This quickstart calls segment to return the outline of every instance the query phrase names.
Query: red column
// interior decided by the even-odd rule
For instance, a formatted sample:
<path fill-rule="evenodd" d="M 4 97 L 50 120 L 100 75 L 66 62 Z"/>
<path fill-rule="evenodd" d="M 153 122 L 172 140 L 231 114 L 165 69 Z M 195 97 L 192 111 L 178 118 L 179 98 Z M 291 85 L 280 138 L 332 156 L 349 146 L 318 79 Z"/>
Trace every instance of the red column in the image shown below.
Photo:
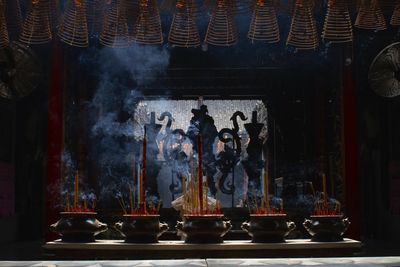
<path fill-rule="evenodd" d="M 59 185 L 61 174 L 61 155 L 62 147 L 63 125 L 62 121 L 63 117 L 62 108 L 62 73 L 61 50 L 58 44 L 55 44 L 52 51 L 51 60 L 51 64 L 49 84 L 48 107 L 48 148 L 47 155 L 48 159 L 47 164 L 47 175 L 46 208 L 46 213 L 45 237 L 47 241 L 57 238 L 56 234 L 49 232 L 49 225 L 57 221 L 59 216 L 59 210 L 56 206 L 59 202 Z"/>
<path fill-rule="evenodd" d="M 357 128 L 357 107 L 356 90 L 352 68 L 351 66 L 344 69 L 343 82 L 343 105 L 344 145 L 345 181 L 345 215 L 348 216 L 351 223 L 347 233 L 350 238 L 360 239 L 361 212 L 360 208 L 361 194 L 360 190 L 361 190 L 359 179 L 358 151 Z"/>

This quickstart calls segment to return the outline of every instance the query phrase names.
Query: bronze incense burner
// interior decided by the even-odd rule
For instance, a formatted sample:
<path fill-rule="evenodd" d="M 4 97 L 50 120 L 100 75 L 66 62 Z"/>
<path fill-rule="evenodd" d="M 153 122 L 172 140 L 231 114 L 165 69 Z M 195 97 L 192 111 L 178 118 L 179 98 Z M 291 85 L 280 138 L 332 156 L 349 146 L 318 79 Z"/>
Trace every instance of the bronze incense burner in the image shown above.
<path fill-rule="evenodd" d="M 286 214 L 252 214 L 249 221 L 242 224 L 242 229 L 248 232 L 248 233 L 252 238 L 252 243 L 274 243 L 285 242 L 285 238 L 296 226 L 294 222 L 288 220 Z"/>
<path fill-rule="evenodd" d="M 306 219 L 303 224 L 303 225 L 310 235 L 312 236 L 311 241 L 320 242 L 331 242 L 342 241 L 344 232 L 345 232 L 350 224 L 349 220 L 341 215 L 314 215 L 309 217 L 311 219 Z"/>
<path fill-rule="evenodd" d="M 123 221 L 115 224 L 115 226 L 125 237 L 125 242 L 132 243 L 157 243 L 159 238 L 162 234 L 168 230 L 168 224 L 164 223 L 160 223 L 159 219 L 159 215 L 135 215 L 127 214 L 123 216 Z"/>
<path fill-rule="evenodd" d="M 185 239 L 185 243 L 223 243 L 223 236 L 231 229 L 232 225 L 229 221 L 224 220 L 223 215 L 184 215 L 183 221 L 177 223 L 176 228 L 178 230 L 178 234 L 182 235 Z"/>
<path fill-rule="evenodd" d="M 105 231 L 108 229 L 107 224 L 99 222 L 96 218 L 97 212 L 60 212 L 61 219 L 55 223 L 50 226 L 50 230 L 57 233 L 61 235 L 62 241 L 67 242 L 95 242 L 95 235 Z"/>

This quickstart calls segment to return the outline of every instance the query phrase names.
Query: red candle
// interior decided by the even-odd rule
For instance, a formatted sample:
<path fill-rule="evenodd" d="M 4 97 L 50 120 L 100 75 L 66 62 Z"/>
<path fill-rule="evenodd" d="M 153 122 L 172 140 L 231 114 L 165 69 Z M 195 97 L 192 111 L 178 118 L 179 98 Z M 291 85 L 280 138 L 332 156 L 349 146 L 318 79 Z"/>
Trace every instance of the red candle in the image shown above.
<path fill-rule="evenodd" d="M 200 134 L 197 137 L 197 142 L 198 160 L 198 180 L 199 196 L 200 212 L 202 215 L 203 211 L 203 180 L 202 161 L 202 138 Z"/>

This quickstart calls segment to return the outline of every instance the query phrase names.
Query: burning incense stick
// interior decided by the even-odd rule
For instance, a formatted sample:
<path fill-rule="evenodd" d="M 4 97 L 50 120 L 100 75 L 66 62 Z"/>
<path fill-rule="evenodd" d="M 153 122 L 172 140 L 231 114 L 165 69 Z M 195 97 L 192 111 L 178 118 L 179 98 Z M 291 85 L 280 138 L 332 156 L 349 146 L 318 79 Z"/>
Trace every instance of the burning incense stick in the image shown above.
<path fill-rule="evenodd" d="M 198 160 L 198 191 L 199 189 L 198 195 L 199 193 L 200 213 L 204 212 L 203 211 L 203 180 L 202 161 L 202 137 L 199 133 L 199 135 L 197 135 L 197 142 Z"/>
<path fill-rule="evenodd" d="M 186 178 L 183 174 L 182 179 L 182 195 L 184 196 L 186 193 Z"/>
<path fill-rule="evenodd" d="M 78 205 L 78 201 L 79 187 L 79 173 L 77 169 L 75 174 L 74 189 L 74 209 L 76 209 Z"/>

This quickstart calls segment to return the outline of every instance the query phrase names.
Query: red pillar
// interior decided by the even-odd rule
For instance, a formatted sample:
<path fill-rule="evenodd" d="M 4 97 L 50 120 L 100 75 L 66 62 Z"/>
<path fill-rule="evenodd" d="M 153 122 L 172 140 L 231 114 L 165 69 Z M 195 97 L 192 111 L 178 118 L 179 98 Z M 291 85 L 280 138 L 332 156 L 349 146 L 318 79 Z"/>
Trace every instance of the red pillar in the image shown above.
<path fill-rule="evenodd" d="M 59 210 L 56 205 L 59 204 L 59 184 L 61 176 L 61 162 L 62 140 L 63 133 L 62 92 L 62 73 L 61 50 L 58 44 L 54 44 L 51 57 L 51 64 L 49 84 L 48 105 L 48 146 L 47 157 L 48 157 L 47 166 L 46 214 L 45 237 L 47 241 L 56 239 L 57 235 L 53 233 L 49 232 L 49 225 L 57 221 L 59 216 Z"/>
<path fill-rule="evenodd" d="M 348 216 L 351 223 L 347 232 L 347 236 L 354 239 L 360 239 L 361 227 L 361 207 L 360 203 L 361 199 L 361 190 L 359 178 L 358 151 L 357 126 L 357 108 L 356 89 L 352 67 L 345 67 L 343 78 L 343 103 L 344 147 L 344 160 L 345 168 L 344 172 L 345 186 L 345 202 L 346 207 L 345 211 L 345 215 Z"/>

